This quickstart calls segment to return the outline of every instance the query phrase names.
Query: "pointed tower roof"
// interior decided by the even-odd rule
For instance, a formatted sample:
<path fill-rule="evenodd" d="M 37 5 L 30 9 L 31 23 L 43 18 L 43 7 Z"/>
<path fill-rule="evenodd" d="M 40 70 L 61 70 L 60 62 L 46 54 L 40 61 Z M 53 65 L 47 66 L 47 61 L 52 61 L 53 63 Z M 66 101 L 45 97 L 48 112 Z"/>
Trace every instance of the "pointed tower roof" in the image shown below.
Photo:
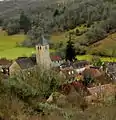
<path fill-rule="evenodd" d="M 46 45 L 48 45 L 49 44 L 47 39 L 44 38 L 44 36 L 41 36 L 41 39 L 39 40 L 39 44 L 43 46 Z"/>

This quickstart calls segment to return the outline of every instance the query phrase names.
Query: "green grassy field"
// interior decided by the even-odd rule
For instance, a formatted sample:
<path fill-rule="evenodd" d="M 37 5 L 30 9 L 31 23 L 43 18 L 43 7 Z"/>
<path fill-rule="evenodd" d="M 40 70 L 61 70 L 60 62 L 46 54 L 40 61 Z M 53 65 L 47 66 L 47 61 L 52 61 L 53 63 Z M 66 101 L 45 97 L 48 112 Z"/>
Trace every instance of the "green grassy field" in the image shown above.
<path fill-rule="evenodd" d="M 33 52 L 35 51 L 34 48 L 27 48 L 21 47 L 17 47 L 17 44 L 21 42 L 25 39 L 25 35 L 21 34 L 11 36 L 7 36 L 5 32 L 1 31 L 0 32 L 0 58 L 14 59 L 20 56 L 30 56 L 32 53 Z"/>
<path fill-rule="evenodd" d="M 92 57 L 94 56 L 90 55 L 77 55 L 77 59 L 80 60 L 86 60 L 91 61 Z M 102 61 L 106 62 L 104 61 L 112 62 L 116 62 L 116 56 L 115 58 L 113 57 L 100 57 L 101 61 Z"/>

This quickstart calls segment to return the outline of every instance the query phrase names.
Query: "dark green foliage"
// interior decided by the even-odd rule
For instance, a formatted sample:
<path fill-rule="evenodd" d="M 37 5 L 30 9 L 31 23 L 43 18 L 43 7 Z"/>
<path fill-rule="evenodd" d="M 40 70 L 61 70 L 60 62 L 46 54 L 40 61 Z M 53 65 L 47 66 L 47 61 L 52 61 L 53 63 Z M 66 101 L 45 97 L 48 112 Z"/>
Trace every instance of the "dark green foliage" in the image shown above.
<path fill-rule="evenodd" d="M 59 12 L 58 9 L 56 9 L 53 16 L 56 17 L 58 14 L 59 16 Z"/>
<path fill-rule="evenodd" d="M 3 30 L 7 30 L 7 26 L 9 21 L 8 19 L 4 19 L 4 20 L 2 24 L 2 28 Z"/>
<path fill-rule="evenodd" d="M 7 26 L 7 30 L 6 30 L 8 35 L 11 35 L 16 34 L 20 32 L 20 26 L 18 22 L 13 22 L 15 23 L 9 22 Z"/>
<path fill-rule="evenodd" d="M 87 72 L 84 73 L 84 79 L 83 77 L 84 81 L 83 82 L 85 86 L 87 86 L 94 82 L 94 79 L 89 72 L 85 73 Z"/>
<path fill-rule="evenodd" d="M 27 14 L 26 16 L 24 12 L 25 11 L 21 12 L 20 17 L 20 22 L 19 20 L 20 25 L 20 29 L 23 29 L 25 34 L 27 34 L 27 33 L 31 27 L 31 23 L 29 17 L 28 19 Z"/>
<path fill-rule="evenodd" d="M 4 31 L 5 29 L 9 36 L 10 35 L 16 34 L 20 32 L 20 29 L 19 20 L 15 18 L 11 18 L 7 20 L 4 20 L 3 27 Z"/>
<path fill-rule="evenodd" d="M 57 74 L 55 71 L 51 70 L 47 71 L 49 70 L 42 70 L 38 68 L 34 69 L 29 71 L 28 70 L 22 73 L 22 72 L 18 75 L 13 77 L 9 82 L 12 90 L 15 91 L 15 92 L 20 98 L 24 100 L 28 100 L 30 98 L 37 97 L 35 96 L 44 97 L 48 97 L 52 92 L 56 91 L 60 84 L 60 82 L 62 78 L 58 75 Z"/>
<path fill-rule="evenodd" d="M 73 44 L 74 44 L 71 39 L 71 35 L 69 35 L 69 41 L 67 42 L 66 53 L 65 59 L 71 61 L 75 60 L 76 58 L 76 54 L 75 49 Z"/>
<path fill-rule="evenodd" d="M 82 55 L 86 54 L 87 48 L 86 46 L 82 45 L 78 44 L 80 43 L 75 43 L 75 46 L 76 54 L 81 55 Z"/>
<path fill-rule="evenodd" d="M 0 18 L 0 27 L 3 23 L 3 20 L 4 19 Z"/>

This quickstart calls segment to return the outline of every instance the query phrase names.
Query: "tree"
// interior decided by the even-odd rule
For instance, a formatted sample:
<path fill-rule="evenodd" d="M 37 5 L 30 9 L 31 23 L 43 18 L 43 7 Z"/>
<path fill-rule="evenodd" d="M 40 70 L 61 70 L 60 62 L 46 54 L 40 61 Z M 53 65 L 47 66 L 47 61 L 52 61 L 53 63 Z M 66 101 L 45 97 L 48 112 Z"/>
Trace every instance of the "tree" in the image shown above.
<path fill-rule="evenodd" d="M 10 22 L 9 22 L 7 26 L 7 30 L 6 30 L 9 36 L 10 35 L 17 34 L 20 30 L 20 26 L 18 22 L 12 22 L 14 23 Z"/>
<path fill-rule="evenodd" d="M 88 71 L 87 74 L 85 70 L 84 77 L 84 81 L 83 81 L 85 86 L 87 86 L 92 83 L 94 82 L 94 80 L 90 73 Z"/>
<path fill-rule="evenodd" d="M 0 17 L 0 27 L 2 25 L 3 21 L 2 17 L 1 19 Z"/>
<path fill-rule="evenodd" d="M 71 61 L 75 60 L 76 54 L 75 49 L 73 44 L 74 44 L 71 39 L 71 34 L 69 34 L 69 41 L 67 42 L 66 53 L 65 59 Z"/>
<path fill-rule="evenodd" d="M 58 9 L 56 9 L 53 16 L 56 17 L 58 14 L 59 16 L 59 12 Z"/>
<path fill-rule="evenodd" d="M 17 75 L 12 77 L 10 83 L 9 81 L 12 90 L 15 91 L 19 98 L 22 98 L 24 100 L 29 100 L 27 99 L 35 96 L 45 97 L 49 97 L 49 96 L 51 93 L 56 91 L 59 87 L 60 86 L 62 77 L 58 74 L 56 75 L 57 72 L 53 70 L 44 70 L 37 67 L 32 70 L 26 70 L 25 72 L 21 72 Z M 31 81 L 33 78 L 33 82 Z M 12 84 L 13 83 L 15 84 Z"/>
<path fill-rule="evenodd" d="M 7 29 L 7 24 L 8 26 L 9 19 L 4 19 L 4 20 L 2 24 L 2 29 L 5 30 Z"/>
<path fill-rule="evenodd" d="M 25 15 L 23 11 L 22 11 L 20 15 L 20 29 L 23 29 L 25 34 L 27 34 L 27 33 L 31 27 L 31 23 L 29 18 Z"/>

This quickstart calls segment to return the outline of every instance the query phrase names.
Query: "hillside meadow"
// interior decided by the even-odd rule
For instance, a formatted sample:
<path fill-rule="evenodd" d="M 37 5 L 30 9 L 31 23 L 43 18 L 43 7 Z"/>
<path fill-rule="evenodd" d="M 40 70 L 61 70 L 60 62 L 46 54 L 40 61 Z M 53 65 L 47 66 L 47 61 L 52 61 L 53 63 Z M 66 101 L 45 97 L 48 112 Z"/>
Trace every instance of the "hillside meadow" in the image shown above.
<path fill-rule="evenodd" d="M 116 33 L 114 33 L 110 35 L 104 39 L 98 42 L 96 42 L 96 43 L 91 45 L 89 50 L 88 53 L 91 53 L 89 54 L 94 53 L 100 53 L 100 52 L 105 55 L 114 56 L 116 57 Z"/>
<path fill-rule="evenodd" d="M 21 43 L 25 38 L 26 36 L 22 34 L 14 35 L 10 36 L 6 36 L 8 35 L 4 32 L 2 31 L 0 31 L 0 58 L 14 59 L 21 56 L 29 56 L 34 52 L 35 52 L 34 48 L 28 48 L 22 47 L 18 47 L 17 44 Z"/>
<path fill-rule="evenodd" d="M 33 53 L 35 53 L 35 48 L 34 48 L 18 47 L 17 44 L 20 44 L 26 37 L 25 35 L 21 34 L 20 34 L 9 36 L 4 32 L 2 31 L 0 31 L 0 58 L 15 59 L 18 57 L 25 56 L 29 56 Z M 58 33 L 56 36 L 56 34 L 52 36 L 52 40 L 56 41 L 65 39 L 66 41 L 65 35 L 63 34 L 59 35 Z M 77 58 L 80 60 L 88 60 L 90 61 L 92 57 L 92 55 L 77 55 Z M 105 57 L 101 57 L 101 60 L 104 61 L 116 61 L 116 58 Z M 54 52 L 54 50 L 50 50 L 50 52 Z"/>

